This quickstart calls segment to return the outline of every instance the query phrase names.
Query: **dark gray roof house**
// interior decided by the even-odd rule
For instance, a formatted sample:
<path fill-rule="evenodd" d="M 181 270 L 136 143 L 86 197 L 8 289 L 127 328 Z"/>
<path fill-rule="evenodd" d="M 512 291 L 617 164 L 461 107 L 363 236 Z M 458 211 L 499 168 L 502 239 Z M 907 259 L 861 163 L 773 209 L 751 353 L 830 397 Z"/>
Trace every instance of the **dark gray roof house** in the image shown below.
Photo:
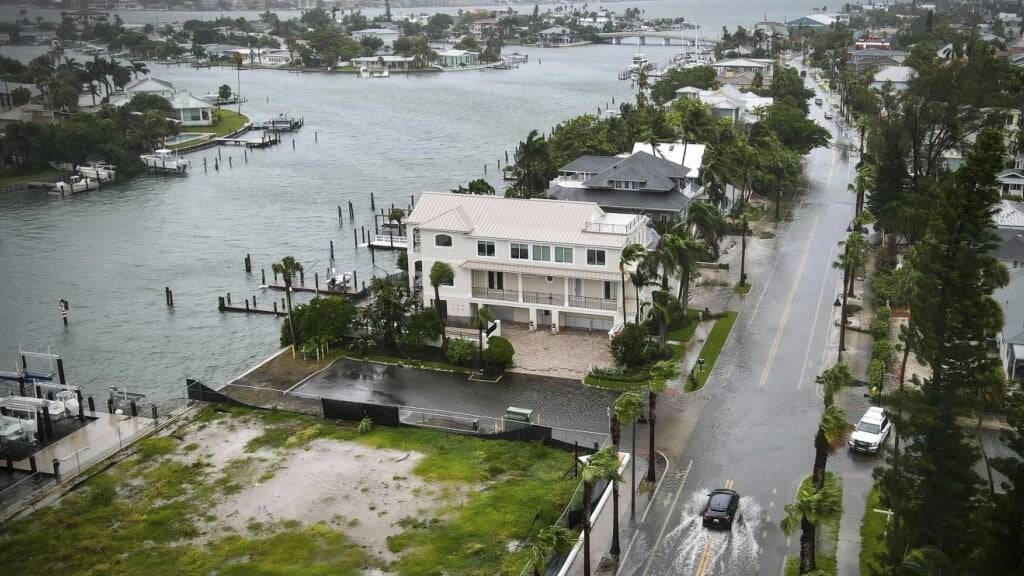
<path fill-rule="evenodd" d="M 1008 268 L 1010 279 L 1008 285 L 994 290 L 993 297 L 1003 310 L 1004 324 L 998 340 L 1000 354 L 1007 376 L 1012 379 L 1024 378 L 1024 227 L 1014 226 L 999 226 L 997 230 L 1001 240 L 993 255 Z M 1004 202 L 1003 213 L 1007 209 Z"/>
<path fill-rule="evenodd" d="M 583 156 L 560 168 L 558 177 L 552 181 L 547 193 L 549 198 L 595 202 L 605 210 L 646 214 L 665 220 L 678 218 L 687 208 L 698 187 L 695 178 L 689 176 L 696 172 L 678 163 L 641 151 L 623 157 L 615 156 Z"/>

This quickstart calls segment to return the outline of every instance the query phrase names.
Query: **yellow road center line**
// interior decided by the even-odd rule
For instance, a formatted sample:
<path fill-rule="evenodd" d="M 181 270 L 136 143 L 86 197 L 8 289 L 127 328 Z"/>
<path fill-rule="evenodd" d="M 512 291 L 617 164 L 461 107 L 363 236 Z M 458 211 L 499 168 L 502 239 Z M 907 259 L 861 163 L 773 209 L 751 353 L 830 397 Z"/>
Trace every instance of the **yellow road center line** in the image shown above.
<path fill-rule="evenodd" d="M 707 570 L 710 563 L 711 551 L 711 543 L 710 541 L 706 543 L 701 555 L 695 574 L 695 576 L 703 576 Z"/>
<path fill-rule="evenodd" d="M 803 253 L 801 257 L 800 263 L 784 308 L 783 314 L 771 348 L 770 353 L 758 385 L 760 387 L 764 387 L 766 383 L 777 352 L 788 317 L 799 286 L 816 232 L 820 217 L 816 217 Z"/>

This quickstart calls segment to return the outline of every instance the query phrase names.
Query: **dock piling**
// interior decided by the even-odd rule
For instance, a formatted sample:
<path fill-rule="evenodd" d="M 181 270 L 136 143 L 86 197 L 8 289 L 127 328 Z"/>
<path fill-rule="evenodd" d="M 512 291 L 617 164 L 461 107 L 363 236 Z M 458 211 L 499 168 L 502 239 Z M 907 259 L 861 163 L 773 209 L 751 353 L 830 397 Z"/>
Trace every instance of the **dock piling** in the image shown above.
<path fill-rule="evenodd" d="M 358 247 L 358 236 L 357 232 L 354 227 L 353 229 L 353 237 L 354 245 L 357 249 Z"/>
<path fill-rule="evenodd" d="M 232 162 L 232 158 L 230 155 L 229 157 L 229 168 L 233 166 Z"/>
<path fill-rule="evenodd" d="M 29 455 L 28 461 L 29 459 L 30 470 L 32 474 L 35 474 L 38 470 L 36 462 L 34 455 L 30 456 Z M 37 433 L 37 437 L 39 437 L 38 431 Z"/>
<path fill-rule="evenodd" d="M 63 360 L 60 356 L 56 359 L 56 363 L 58 372 L 58 380 L 61 385 L 67 385 L 65 374 Z"/>
<path fill-rule="evenodd" d="M 414 195 L 410 195 L 410 202 L 409 206 L 412 207 L 416 206 L 415 205 L 415 199 Z"/>
<path fill-rule="evenodd" d="M 222 153 L 220 148 L 219 147 L 217 151 L 218 153 L 218 159 L 222 159 Z"/>
<path fill-rule="evenodd" d="M 158 424 L 159 421 L 158 416 L 158 409 L 155 403 L 151 407 L 151 413 L 155 424 Z"/>
<path fill-rule="evenodd" d="M 330 240 L 330 259 L 333 261 L 335 258 L 334 245 L 333 240 Z"/>
<path fill-rule="evenodd" d="M 314 132 L 315 143 L 316 142 L 318 142 L 318 132 Z"/>
<path fill-rule="evenodd" d="M 358 284 L 357 275 L 356 269 L 355 271 L 354 269 L 352 275 L 353 281 L 352 286 L 354 291 L 355 290 Z"/>
<path fill-rule="evenodd" d="M 339 224 L 342 222 L 342 209 L 340 205 L 338 205 L 337 208 Z"/>
<path fill-rule="evenodd" d="M 76 395 L 78 403 L 78 419 L 83 422 L 85 417 L 84 414 L 84 406 L 83 397 L 80 389 L 76 389 Z"/>
<path fill-rule="evenodd" d="M 45 427 L 45 432 L 47 437 L 50 441 L 54 440 L 54 435 L 53 431 L 52 420 L 48 406 L 44 405 L 43 408 L 43 419 Z"/>
<path fill-rule="evenodd" d="M 229 291 L 226 295 L 227 304 L 231 305 L 231 294 Z"/>
<path fill-rule="evenodd" d="M 246 273 L 251 273 L 251 255 L 247 254 L 244 259 L 244 268 Z"/>
<path fill-rule="evenodd" d="M 319 294 L 319 278 L 318 273 L 314 273 L 315 292 L 318 296 Z"/>
<path fill-rule="evenodd" d="M 207 163 L 207 159 L 205 156 L 203 159 L 204 174 L 208 172 Z"/>
<path fill-rule="evenodd" d="M 90 412 L 91 412 L 95 413 L 95 404 L 94 397 L 90 395 L 87 399 Z"/>
<path fill-rule="evenodd" d="M 250 310 L 250 306 L 249 301 L 247 298 L 245 301 L 245 308 L 247 312 Z"/>
<path fill-rule="evenodd" d="M 293 150 L 295 149 L 295 142 L 294 137 L 291 141 Z"/>
<path fill-rule="evenodd" d="M 55 457 L 52 461 L 53 472 L 57 483 L 60 483 L 61 479 L 60 468 L 60 463 L 59 459 Z"/>
<path fill-rule="evenodd" d="M 486 162 L 483 166 L 484 175 L 487 175 L 487 165 Z"/>
<path fill-rule="evenodd" d="M 350 220 L 354 220 L 354 209 L 353 205 L 351 201 L 348 201 L 348 210 L 349 212 Z"/>
<path fill-rule="evenodd" d="M 261 285 L 266 285 L 267 283 L 266 284 L 265 268 L 261 268 Z"/>
<path fill-rule="evenodd" d="M 369 244 L 369 248 L 371 256 L 371 264 L 375 266 L 375 251 L 373 245 L 371 244 L 373 243 Z"/>
<path fill-rule="evenodd" d="M 375 212 L 376 211 L 375 206 L 375 199 L 373 191 L 372 193 L 371 191 L 370 196 L 371 210 Z"/>
<path fill-rule="evenodd" d="M 219 171 L 219 162 L 217 158 L 215 158 L 214 161 L 215 161 L 214 164 L 215 171 Z"/>
<path fill-rule="evenodd" d="M 304 286 L 304 270 L 302 269 L 299 270 L 300 282 L 300 286 Z"/>
<path fill-rule="evenodd" d="M 278 310 L 277 302 L 275 300 L 273 303 L 273 309 L 276 314 Z"/>
<path fill-rule="evenodd" d="M 224 311 L 226 307 L 225 303 L 225 299 L 223 296 L 219 296 L 218 299 L 218 310 L 222 312 Z"/>
<path fill-rule="evenodd" d="M 253 308 L 258 308 L 257 303 L 255 295 L 253 295 L 252 298 L 252 304 Z"/>

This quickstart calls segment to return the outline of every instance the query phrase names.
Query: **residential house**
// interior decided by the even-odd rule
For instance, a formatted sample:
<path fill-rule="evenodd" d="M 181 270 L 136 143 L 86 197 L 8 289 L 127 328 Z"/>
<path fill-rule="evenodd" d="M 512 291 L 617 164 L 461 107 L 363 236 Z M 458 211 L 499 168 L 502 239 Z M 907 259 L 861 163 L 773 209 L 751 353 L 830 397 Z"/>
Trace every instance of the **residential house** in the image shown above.
<path fill-rule="evenodd" d="M 387 69 L 393 71 L 407 71 L 411 69 L 415 58 L 396 55 L 386 55 L 382 56 L 373 56 L 352 58 L 351 64 L 358 68 L 364 66 L 372 70 Z"/>
<path fill-rule="evenodd" d="M 213 116 L 213 106 L 205 101 L 194 97 L 187 92 L 179 92 L 167 98 L 176 112 L 177 118 L 183 126 L 208 126 L 212 124 Z"/>
<path fill-rule="evenodd" d="M 464 50 L 454 49 L 449 49 L 438 52 L 436 63 L 442 67 L 447 68 L 454 68 L 479 64 L 479 53 Z"/>
<path fill-rule="evenodd" d="M 869 35 L 865 35 L 854 42 L 854 50 L 865 50 L 869 49 L 880 50 L 891 50 L 891 43 L 889 39 L 881 37 Z"/>
<path fill-rule="evenodd" d="M 1007 377 L 1014 379 L 1024 378 L 1024 203 L 1015 201 L 1003 200 L 994 219 L 1000 239 L 1000 244 L 995 253 L 996 258 L 1006 266 L 1009 272 L 1009 282 L 1005 287 L 997 288 L 993 293 L 993 297 L 1002 309 L 1004 318 L 1003 327 L 997 338 L 998 349 Z"/>
<path fill-rule="evenodd" d="M 249 49 L 250 48 L 237 45 L 223 44 L 218 44 L 214 43 L 201 45 L 208 57 L 213 58 L 218 58 L 228 56 L 234 53 L 244 53 L 244 57 L 248 57 Z"/>
<path fill-rule="evenodd" d="M 11 39 L 9 34 L 5 33 L 0 33 L 0 45 L 8 45 L 11 43 Z"/>
<path fill-rule="evenodd" d="M 135 95 L 143 93 L 159 95 L 168 98 L 175 94 L 173 83 L 148 76 L 128 83 L 124 88 L 125 95 L 129 99 Z"/>
<path fill-rule="evenodd" d="M 28 91 L 31 99 L 37 98 L 41 93 L 38 87 L 34 84 L 2 81 L 0 84 L 0 109 L 8 109 L 14 107 L 14 99 L 13 94 L 16 89 L 23 88 Z"/>
<path fill-rule="evenodd" d="M 740 87 L 748 87 L 753 85 L 755 77 L 759 75 L 765 84 L 769 83 L 772 77 L 774 65 L 774 61 L 770 59 L 744 58 L 737 58 L 719 61 L 709 65 L 716 70 L 718 83 L 729 84 Z"/>
<path fill-rule="evenodd" d="M 870 87 L 881 90 L 886 85 L 890 83 L 897 92 L 905 91 L 909 87 L 909 82 L 915 74 L 914 69 L 908 66 L 899 65 L 901 66 L 889 66 L 880 70 L 876 73 Z"/>
<path fill-rule="evenodd" d="M 527 323 L 533 328 L 548 328 L 554 333 L 564 326 L 612 331 L 634 315 L 637 305 L 634 289 L 618 268 L 623 248 L 634 243 L 652 247 L 658 237 L 647 225 L 647 219 L 640 215 L 605 212 L 596 203 L 538 199 L 515 199 L 493 196 L 427 192 L 421 195 L 406 222 L 407 236 L 413 240 L 410 252 L 410 289 L 417 289 L 436 261 L 448 264 L 455 273 L 452 284 L 439 286 L 440 301 L 436 305 L 444 316 L 470 317 L 484 305 L 500 320 Z M 434 293 L 430 286 L 423 286 L 423 305 L 434 306 Z M 641 294 L 641 300 L 650 299 L 646 288 Z"/>
<path fill-rule="evenodd" d="M 498 29 L 500 23 L 497 18 L 486 18 L 482 19 L 476 20 L 470 24 L 470 31 L 476 36 L 480 37 L 490 32 Z"/>
<path fill-rule="evenodd" d="M 552 180 L 546 193 L 548 197 L 556 199 L 595 202 L 605 210 L 646 215 L 657 221 L 677 221 L 683 219 L 691 202 L 703 192 L 699 183 L 700 169 L 705 149 L 704 144 L 662 143 L 652 152 L 650 144 L 636 143 L 631 153 L 614 156 L 585 155 L 560 168 L 558 176 Z"/>
<path fill-rule="evenodd" d="M 1002 196 L 1010 196 L 1019 197 L 1024 195 L 1024 154 L 1018 154 L 1015 158 L 1013 167 L 1001 171 L 997 175 L 1001 190 Z"/>
<path fill-rule="evenodd" d="M 616 16 L 614 12 L 606 9 L 601 9 L 596 12 L 581 14 L 578 19 L 579 26 L 587 26 L 599 30 L 603 30 L 607 27 L 615 25 L 616 20 Z"/>
<path fill-rule="evenodd" d="M 768 37 L 775 35 L 777 35 L 783 38 L 788 38 L 789 30 L 785 24 L 780 22 L 767 21 L 757 22 L 754 28 L 755 31 L 761 31 Z"/>
<path fill-rule="evenodd" d="M 353 31 L 351 34 L 353 39 L 360 41 L 364 38 L 372 37 L 380 39 L 383 43 L 380 50 L 385 53 L 392 53 L 394 40 L 401 36 L 398 30 L 387 28 L 368 28 L 366 29 Z"/>
<path fill-rule="evenodd" d="M 559 45 L 575 43 L 578 39 L 576 33 L 572 30 L 562 26 L 554 26 L 538 31 L 538 37 L 542 45 Z"/>
<path fill-rule="evenodd" d="M 822 14 L 813 14 L 790 20 L 785 23 L 790 32 L 802 29 L 809 29 L 815 31 L 830 29 L 838 21 L 833 16 Z"/>
<path fill-rule="evenodd" d="M 848 50 L 847 67 L 856 70 L 862 70 L 868 67 L 872 67 L 880 69 L 885 67 L 902 65 L 909 53 L 905 51 L 890 49 L 867 49 L 857 50 L 850 48 Z"/>
<path fill-rule="evenodd" d="M 4 131 L 11 124 L 19 122 L 31 122 L 39 124 L 58 124 L 66 114 L 54 110 L 48 109 L 40 104 L 25 104 L 0 113 L 0 132 Z"/>
<path fill-rule="evenodd" d="M 751 92 L 744 92 L 731 85 L 724 85 L 719 88 L 712 90 L 705 90 L 693 87 L 680 88 L 676 93 L 678 98 L 689 98 L 696 99 L 709 106 L 716 117 L 727 118 L 734 123 L 752 123 L 758 121 L 764 108 L 771 106 L 774 102 L 773 97 L 763 97 Z"/>

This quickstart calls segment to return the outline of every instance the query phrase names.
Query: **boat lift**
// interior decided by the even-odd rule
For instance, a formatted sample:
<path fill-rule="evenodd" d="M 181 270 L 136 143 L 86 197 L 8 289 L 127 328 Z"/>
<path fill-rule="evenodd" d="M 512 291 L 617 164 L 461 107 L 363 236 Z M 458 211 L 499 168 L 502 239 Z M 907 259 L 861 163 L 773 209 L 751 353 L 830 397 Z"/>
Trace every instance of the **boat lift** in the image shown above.
<path fill-rule="evenodd" d="M 21 350 L 19 346 L 19 351 L 15 363 L 15 371 L 0 371 L 0 380 L 14 381 L 18 382 L 24 396 L 24 386 L 26 382 L 39 380 L 53 382 L 55 375 L 62 386 L 67 384 L 61 355 L 48 352 L 44 353 Z M 29 370 L 29 359 L 45 360 L 48 365 L 48 371 Z"/>

